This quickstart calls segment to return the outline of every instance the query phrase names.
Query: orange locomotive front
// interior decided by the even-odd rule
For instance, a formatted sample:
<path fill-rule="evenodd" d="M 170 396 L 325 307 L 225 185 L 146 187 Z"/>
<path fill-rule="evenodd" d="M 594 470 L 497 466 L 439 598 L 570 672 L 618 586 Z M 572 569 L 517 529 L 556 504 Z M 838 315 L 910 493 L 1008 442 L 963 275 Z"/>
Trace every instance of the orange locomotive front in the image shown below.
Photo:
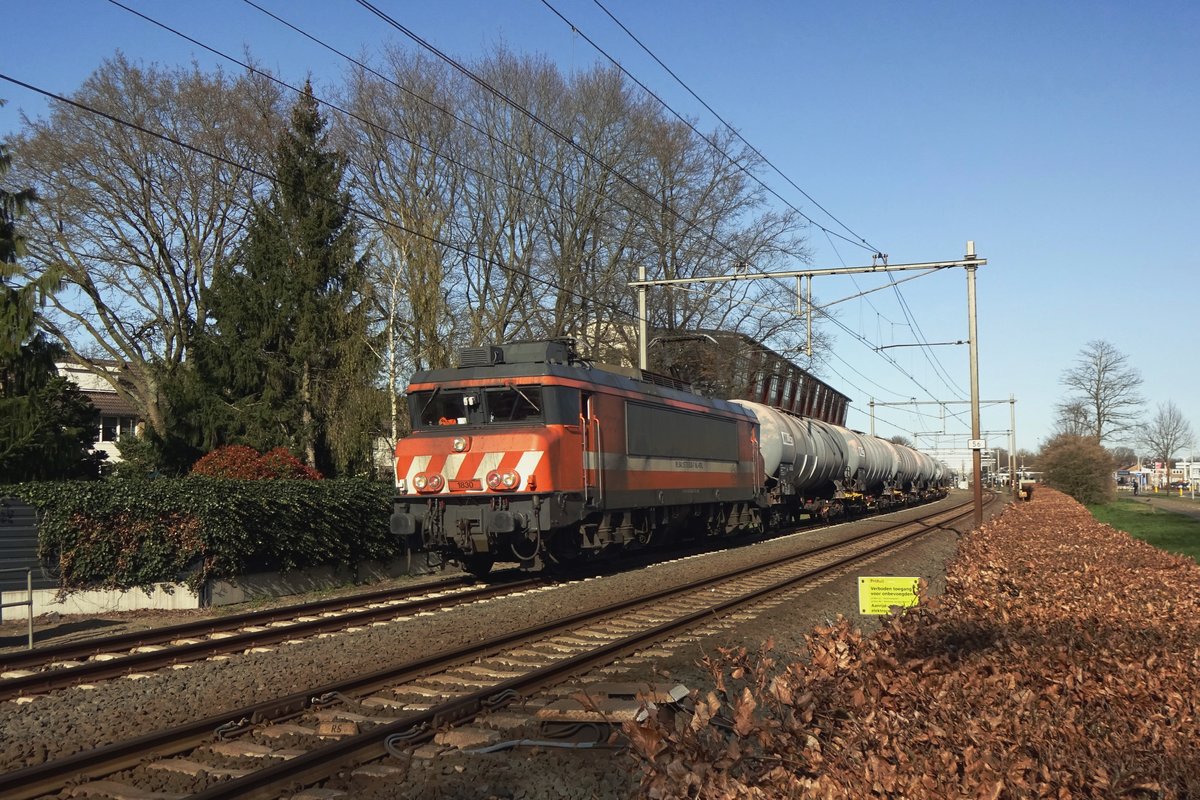
<path fill-rule="evenodd" d="M 577 357 L 569 339 L 468 349 L 463 352 L 459 367 L 417 374 L 407 392 L 414 432 L 396 444 L 396 497 L 391 527 L 415 549 L 436 552 L 481 575 L 497 561 L 516 561 L 525 565 L 576 560 L 615 548 L 641 546 L 683 535 L 732 533 L 761 527 L 762 471 L 755 418 L 735 405 L 695 395 L 669 381 L 634 370 L 597 367 Z"/>

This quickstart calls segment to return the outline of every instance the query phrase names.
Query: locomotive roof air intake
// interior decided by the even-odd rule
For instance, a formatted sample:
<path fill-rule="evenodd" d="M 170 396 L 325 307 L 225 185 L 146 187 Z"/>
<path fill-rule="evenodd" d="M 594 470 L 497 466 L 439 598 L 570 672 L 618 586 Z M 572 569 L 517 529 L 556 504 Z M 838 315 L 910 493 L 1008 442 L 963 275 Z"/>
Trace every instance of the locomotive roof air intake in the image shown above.
<path fill-rule="evenodd" d="M 504 363 L 504 352 L 501 347 L 493 346 L 486 346 L 482 347 L 464 348 L 460 351 L 459 364 L 460 368 L 488 366 Z"/>
<path fill-rule="evenodd" d="M 490 345 L 479 347 L 465 348 L 460 351 L 459 368 L 492 366 L 502 364 L 539 363 L 568 364 L 578 360 L 573 339 L 561 338 L 557 339 L 528 342 L 509 343 L 502 346 Z"/>

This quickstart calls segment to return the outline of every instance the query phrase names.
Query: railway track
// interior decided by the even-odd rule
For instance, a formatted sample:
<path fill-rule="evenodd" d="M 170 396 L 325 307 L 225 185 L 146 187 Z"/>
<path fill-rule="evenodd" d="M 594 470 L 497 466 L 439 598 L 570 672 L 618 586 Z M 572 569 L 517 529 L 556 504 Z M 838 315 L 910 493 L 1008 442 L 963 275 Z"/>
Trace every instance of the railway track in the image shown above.
<path fill-rule="evenodd" d="M 397 616 L 445 608 L 525 590 L 539 583 L 536 579 L 494 579 L 485 586 L 476 585 L 478 579 L 463 575 L 419 587 L 388 589 L 159 627 L 0 654 L 0 700 L 27 697 L 124 676 L 136 675 L 205 659 L 244 652 L 363 625 L 368 625 Z M 560 577 L 570 580 L 657 563 L 661 555 L 634 552 L 610 562 L 581 565 L 579 569 L 565 571 Z M 726 542 L 701 540 L 680 548 L 679 556 L 724 549 Z M 811 524 L 797 530 L 813 530 Z"/>
<path fill-rule="evenodd" d="M 137 631 L 0 656 L 0 700 L 41 693 L 247 650 L 417 613 L 464 604 L 524 590 L 539 582 L 527 579 L 477 586 L 472 578 L 462 577 L 410 589 L 391 589 L 345 597 Z"/>
<path fill-rule="evenodd" d="M 237 797 L 274 797 L 291 786 L 316 784 L 348 765 L 363 764 L 431 739 L 435 733 L 616 659 L 677 633 L 795 587 L 969 515 L 969 506 L 958 506 L 927 517 L 707 579 L 696 584 L 648 593 L 602 610 L 571 615 L 466 647 L 449 650 L 388 669 L 217 715 L 197 722 L 0 776 L 0 797 L 30 798 L 58 792 L 69 781 L 84 775 L 95 782 L 73 788 L 76 796 L 135 796 L 129 786 L 162 786 L 165 773 L 188 796 L 200 798 Z M 365 768 L 384 774 L 388 764 Z"/>

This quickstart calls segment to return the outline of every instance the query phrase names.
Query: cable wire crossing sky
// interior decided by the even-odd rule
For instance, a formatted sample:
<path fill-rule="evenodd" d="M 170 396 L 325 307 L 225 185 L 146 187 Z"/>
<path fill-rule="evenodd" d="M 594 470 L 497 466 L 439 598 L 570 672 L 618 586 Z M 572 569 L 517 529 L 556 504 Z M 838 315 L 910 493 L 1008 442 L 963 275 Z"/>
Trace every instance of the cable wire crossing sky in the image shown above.
<path fill-rule="evenodd" d="M 1088 341 L 1110 341 L 1140 373 L 1147 420 L 1159 403 L 1173 402 L 1194 427 L 1200 426 L 1200 372 L 1192 368 L 1199 347 L 1197 250 L 1186 239 L 1200 215 L 1200 150 L 1194 142 L 1200 114 L 1200 7 L 1182 2 L 1063 4 L 862 3 L 846 5 L 605 0 L 518 0 L 421 4 L 343 0 L 326 3 L 218 0 L 205 5 L 53 0 L 9 8 L 4 81 L 0 81 L 0 138 L 18 136 L 28 120 L 48 115 L 45 92 L 70 97 L 104 61 L 120 53 L 133 62 L 241 72 L 240 60 L 296 88 L 311 78 L 315 96 L 329 102 L 355 65 L 378 66 L 387 47 L 426 48 L 465 66 L 498 48 L 545 57 L 567 75 L 599 66 L 616 68 L 704 138 L 722 130 L 764 159 L 758 174 L 770 203 L 803 215 L 811 261 L 794 269 L 961 260 L 970 239 L 988 264 L 977 271 L 980 383 L 983 398 L 1016 398 L 1018 448 L 1035 449 L 1050 436 L 1067 390 L 1060 381 Z M 965 399 L 968 380 L 966 288 L 961 270 L 943 270 L 913 279 L 903 274 L 822 277 L 814 281 L 819 316 L 834 345 L 817 353 L 814 368 L 853 400 L 848 425 L 865 431 L 874 399 L 876 433 L 905 436 L 928 446 L 965 445 L 971 426 L 961 407 L 921 404 Z M 1007 446 L 1009 408 L 1002 404 L 983 409 L 983 430 L 1004 432 L 989 443 Z M 795 284 L 778 281 L 778 306 L 795 306 Z"/>

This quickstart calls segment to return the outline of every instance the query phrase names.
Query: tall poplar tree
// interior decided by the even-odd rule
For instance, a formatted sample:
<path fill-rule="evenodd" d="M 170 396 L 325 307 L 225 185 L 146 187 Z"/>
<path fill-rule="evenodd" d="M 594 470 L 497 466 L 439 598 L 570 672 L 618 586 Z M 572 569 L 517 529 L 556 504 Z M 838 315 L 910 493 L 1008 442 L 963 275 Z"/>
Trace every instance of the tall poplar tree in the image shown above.
<path fill-rule="evenodd" d="M 370 416 L 362 406 L 369 405 L 376 367 L 368 341 L 365 268 L 358 246 L 358 227 L 350 215 L 350 197 L 342 187 L 346 159 L 328 146 L 324 121 L 308 83 L 292 111 L 290 124 L 276 147 L 274 185 L 268 198 L 254 206 L 246 238 L 233 268 L 216 272 L 209 295 L 211 326 L 197 353 L 200 373 L 228 412 L 216 417 L 223 429 L 212 439 L 245 443 L 263 450 L 280 445 L 291 448 L 309 465 L 328 474 L 357 471 L 369 461 Z"/>

